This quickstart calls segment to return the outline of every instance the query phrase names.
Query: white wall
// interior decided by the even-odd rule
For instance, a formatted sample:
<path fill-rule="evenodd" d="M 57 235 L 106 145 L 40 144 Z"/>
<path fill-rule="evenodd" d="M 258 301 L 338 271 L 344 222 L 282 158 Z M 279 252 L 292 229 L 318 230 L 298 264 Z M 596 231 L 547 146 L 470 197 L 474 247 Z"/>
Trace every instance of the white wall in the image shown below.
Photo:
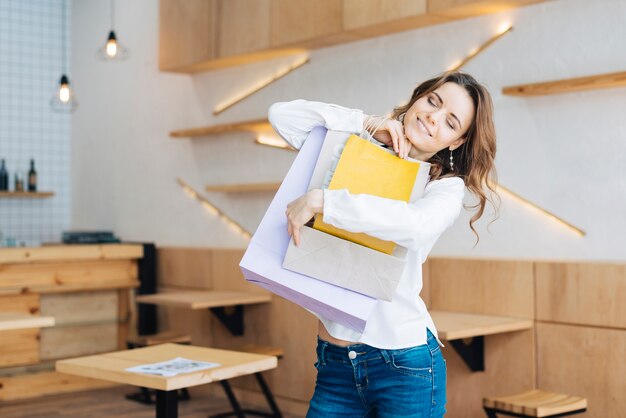
<path fill-rule="evenodd" d="M 279 181 L 289 167 L 293 154 L 254 145 L 250 134 L 229 134 L 198 140 L 174 140 L 167 137 L 171 130 L 263 117 L 270 103 L 298 98 L 332 102 L 381 114 L 407 99 L 416 83 L 438 73 L 488 39 L 506 19 L 516 28 L 464 68 L 489 86 L 495 100 L 498 147 L 497 166 L 502 184 L 587 231 L 586 237 L 580 237 L 551 220 L 503 196 L 500 218 L 487 231 L 488 215 L 479 222 L 480 243 L 474 248 L 475 238 L 466 225 L 471 215 L 465 213 L 434 248 L 433 254 L 447 256 L 626 261 L 626 166 L 622 161 L 626 155 L 625 88 L 532 98 L 517 98 L 501 95 L 502 86 L 626 70 L 626 0 L 558 0 L 505 13 L 440 25 L 311 52 L 311 63 L 215 118 L 211 114 L 213 106 L 241 88 L 267 76 L 293 59 L 288 58 L 188 76 L 158 72 L 158 2 L 151 0 L 118 1 L 116 23 L 119 39 L 131 49 L 130 60 L 117 64 L 99 63 L 94 54 L 108 31 L 108 5 L 101 1 L 85 0 L 73 3 L 73 69 L 76 89 L 82 101 L 73 121 L 73 225 L 78 228 L 112 228 L 126 240 L 156 241 L 159 245 L 244 247 L 246 241 L 184 194 L 174 179 L 179 176 L 199 189 L 205 184 L 254 181 Z M 239 197 L 216 195 L 210 197 L 225 211 L 253 231 L 272 197 L 263 193 Z"/>

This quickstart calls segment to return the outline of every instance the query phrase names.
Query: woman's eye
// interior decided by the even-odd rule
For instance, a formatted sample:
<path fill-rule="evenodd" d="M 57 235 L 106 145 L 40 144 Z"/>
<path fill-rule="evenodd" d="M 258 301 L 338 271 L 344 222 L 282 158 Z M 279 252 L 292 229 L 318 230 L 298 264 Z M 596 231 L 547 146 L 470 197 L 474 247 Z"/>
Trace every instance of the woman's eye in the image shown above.
<path fill-rule="evenodd" d="M 448 120 L 447 123 L 450 128 L 454 130 L 455 128 L 452 123 Z"/>
<path fill-rule="evenodd" d="M 429 96 L 428 101 L 428 102 L 431 106 L 436 107 L 436 104 L 431 96 L 430 98 Z"/>

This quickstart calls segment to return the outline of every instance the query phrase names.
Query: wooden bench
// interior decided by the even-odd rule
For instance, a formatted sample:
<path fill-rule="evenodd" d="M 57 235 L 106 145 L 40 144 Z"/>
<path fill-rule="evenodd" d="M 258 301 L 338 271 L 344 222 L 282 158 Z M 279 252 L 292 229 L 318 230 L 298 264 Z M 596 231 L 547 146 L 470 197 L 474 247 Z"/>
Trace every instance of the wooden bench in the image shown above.
<path fill-rule="evenodd" d="M 191 335 L 177 333 L 170 331 L 166 331 L 161 333 L 146 335 L 141 335 L 129 337 L 127 341 L 127 348 L 132 349 L 145 347 L 168 343 L 191 344 Z M 155 404 L 155 390 L 144 387 L 140 387 L 138 392 L 132 393 L 125 395 L 126 399 L 146 404 Z M 190 395 L 186 387 L 179 390 L 178 397 L 179 400 L 190 400 Z"/>
<path fill-rule="evenodd" d="M 536 389 L 508 396 L 492 397 L 483 398 L 483 407 L 486 413 L 489 418 L 497 418 L 497 413 L 504 415 L 520 417 L 563 417 L 585 412 L 587 407 L 587 401 L 585 398 L 563 394 L 538 390 Z"/>
<path fill-rule="evenodd" d="M 237 399 L 228 380 L 221 380 L 220 383 L 233 409 L 232 411 L 218 414 L 210 416 L 209 418 L 244 417 L 247 415 L 253 415 L 274 418 L 281 418 L 282 414 L 269 387 L 262 376 L 261 372 L 254 373 L 254 375 L 261 389 L 270 408 L 271 412 L 267 412 L 256 410 L 242 408 Z M 262 346 L 251 344 L 247 344 L 234 349 L 237 351 L 253 354 L 257 354 L 276 357 L 278 359 L 282 358 L 284 354 L 284 349 L 267 346 Z"/>

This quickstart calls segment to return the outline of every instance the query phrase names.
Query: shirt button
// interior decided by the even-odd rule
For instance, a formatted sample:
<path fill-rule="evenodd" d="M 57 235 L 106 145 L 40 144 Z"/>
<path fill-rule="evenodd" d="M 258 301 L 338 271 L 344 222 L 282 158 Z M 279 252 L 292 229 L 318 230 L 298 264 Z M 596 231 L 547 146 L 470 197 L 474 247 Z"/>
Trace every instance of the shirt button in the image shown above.
<path fill-rule="evenodd" d="M 353 360 L 357 357 L 357 353 L 355 351 L 351 351 L 348 353 L 348 357 L 352 360 Z"/>

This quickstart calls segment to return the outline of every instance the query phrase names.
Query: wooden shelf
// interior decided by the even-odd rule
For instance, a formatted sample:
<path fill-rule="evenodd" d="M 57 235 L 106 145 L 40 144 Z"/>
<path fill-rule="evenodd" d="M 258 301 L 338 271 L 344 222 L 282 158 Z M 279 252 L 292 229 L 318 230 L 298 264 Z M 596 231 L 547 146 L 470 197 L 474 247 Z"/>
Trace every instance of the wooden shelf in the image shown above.
<path fill-rule="evenodd" d="M 137 303 L 185 308 L 195 310 L 219 307 L 264 303 L 270 302 L 271 298 L 270 294 L 239 291 L 221 291 L 215 290 L 199 291 L 182 291 L 178 290 L 169 292 L 138 296 L 136 298 Z"/>
<path fill-rule="evenodd" d="M 267 119 L 257 119 L 259 120 L 254 120 L 231 123 L 202 127 L 174 131 L 170 132 L 170 137 L 175 138 L 183 138 L 207 136 L 228 132 L 245 131 L 251 132 L 270 131 L 272 128 Z"/>
<path fill-rule="evenodd" d="M 206 186 L 205 190 L 209 192 L 236 193 L 259 192 L 271 191 L 275 191 L 279 188 L 281 183 L 256 183 L 254 184 L 240 184 L 220 185 L 216 185 Z"/>
<path fill-rule="evenodd" d="M 38 316 L 28 315 L 17 312 L 2 312 L 0 315 L 0 331 L 25 329 L 45 327 L 52 327 L 55 323 L 54 318 L 49 316 Z"/>
<path fill-rule="evenodd" d="M 0 193 L 0 197 L 17 198 L 45 198 L 54 196 L 54 192 L 12 192 L 2 191 Z"/>
<path fill-rule="evenodd" d="M 525 96 L 530 96 L 556 94 L 596 89 L 626 87 L 626 72 L 618 72 L 570 79 L 550 81 L 546 82 L 504 87 L 502 91 L 504 95 Z"/>
<path fill-rule="evenodd" d="M 533 328 L 533 321 L 529 319 L 479 314 L 433 310 L 429 312 L 435 324 L 440 338 L 444 340 L 451 341 L 459 339 L 476 337 L 529 329 Z"/>

